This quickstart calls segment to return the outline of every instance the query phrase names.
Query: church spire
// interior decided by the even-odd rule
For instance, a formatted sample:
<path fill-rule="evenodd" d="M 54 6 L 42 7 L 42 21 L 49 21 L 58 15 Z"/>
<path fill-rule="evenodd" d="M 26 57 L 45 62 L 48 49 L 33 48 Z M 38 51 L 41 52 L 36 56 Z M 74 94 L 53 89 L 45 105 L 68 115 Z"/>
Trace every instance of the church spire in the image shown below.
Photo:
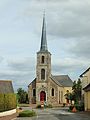
<path fill-rule="evenodd" d="M 46 29 L 45 18 L 45 13 L 44 11 L 43 20 L 42 33 L 41 40 L 41 44 L 40 51 L 47 51 L 48 50 L 47 45 L 46 33 Z"/>

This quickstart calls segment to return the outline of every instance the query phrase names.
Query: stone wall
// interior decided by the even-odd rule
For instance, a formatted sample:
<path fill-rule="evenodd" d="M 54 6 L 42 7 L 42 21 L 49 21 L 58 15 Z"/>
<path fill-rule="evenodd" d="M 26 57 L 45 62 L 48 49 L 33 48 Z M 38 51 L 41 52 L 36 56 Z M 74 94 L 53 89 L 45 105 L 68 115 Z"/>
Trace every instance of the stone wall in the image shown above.
<path fill-rule="evenodd" d="M 33 89 L 37 90 L 36 89 L 36 80 L 33 80 L 31 84 L 29 85 L 28 90 L 29 103 L 31 104 L 35 104 L 36 102 L 36 96 L 33 96 Z"/>
<path fill-rule="evenodd" d="M 49 97 L 48 95 L 49 101 L 49 103 L 53 105 L 56 104 L 58 104 L 58 86 L 54 81 L 50 80 L 50 86 L 48 90 L 49 92 Z M 52 91 L 52 87 L 54 90 L 54 95 L 53 97 L 51 91 L 52 93 Z"/>

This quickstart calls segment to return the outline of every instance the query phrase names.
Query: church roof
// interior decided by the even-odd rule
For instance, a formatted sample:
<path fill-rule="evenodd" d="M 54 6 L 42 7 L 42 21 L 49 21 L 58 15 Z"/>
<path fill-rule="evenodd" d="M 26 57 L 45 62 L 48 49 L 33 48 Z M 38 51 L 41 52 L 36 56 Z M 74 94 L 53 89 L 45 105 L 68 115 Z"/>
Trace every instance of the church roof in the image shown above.
<path fill-rule="evenodd" d="M 62 86 L 53 76 L 51 78 L 57 85 Z"/>
<path fill-rule="evenodd" d="M 13 86 L 12 85 L 12 81 L 10 81 L 0 80 L 0 93 L 4 93 L 2 94 L 9 93 L 14 93 Z"/>
<path fill-rule="evenodd" d="M 36 78 L 33 79 L 35 80 L 32 80 L 28 86 L 28 87 L 35 82 L 36 82 Z"/>
<path fill-rule="evenodd" d="M 72 87 L 73 86 L 73 82 L 72 81 L 68 75 L 59 75 L 55 76 L 52 76 L 52 77 L 55 81 L 59 83 L 59 85 L 67 87 Z"/>
<path fill-rule="evenodd" d="M 43 20 L 42 33 L 41 39 L 41 43 L 40 52 L 43 52 L 48 51 L 47 45 L 46 32 L 46 26 L 45 19 L 45 15 L 44 13 Z"/>

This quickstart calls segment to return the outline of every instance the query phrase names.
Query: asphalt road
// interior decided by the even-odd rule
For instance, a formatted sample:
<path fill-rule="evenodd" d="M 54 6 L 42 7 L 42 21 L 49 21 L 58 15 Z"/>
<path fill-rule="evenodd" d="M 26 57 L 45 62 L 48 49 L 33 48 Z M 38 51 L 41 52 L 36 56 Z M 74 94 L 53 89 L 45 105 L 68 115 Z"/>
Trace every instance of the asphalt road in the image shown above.
<path fill-rule="evenodd" d="M 88 112 L 84 112 L 72 113 L 68 112 L 65 108 L 65 110 L 60 108 L 58 109 L 43 109 L 45 110 L 35 109 L 36 113 L 37 111 L 37 115 L 38 116 L 34 117 L 29 118 L 31 117 L 19 118 L 15 118 L 12 120 L 90 120 L 90 112 L 86 113 Z"/>

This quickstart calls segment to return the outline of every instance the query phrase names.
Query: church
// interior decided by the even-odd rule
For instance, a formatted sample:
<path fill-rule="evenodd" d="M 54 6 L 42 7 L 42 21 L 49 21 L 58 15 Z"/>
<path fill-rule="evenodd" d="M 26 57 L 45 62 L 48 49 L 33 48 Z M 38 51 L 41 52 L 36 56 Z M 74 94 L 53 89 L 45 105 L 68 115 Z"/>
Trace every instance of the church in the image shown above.
<path fill-rule="evenodd" d="M 61 104 L 68 104 L 70 103 L 69 99 L 65 96 L 66 94 L 72 92 L 72 87 L 73 83 L 69 76 L 67 75 L 56 75 L 56 76 L 51 74 L 51 54 L 48 50 L 47 44 L 46 33 L 46 29 L 45 16 L 44 14 L 43 19 L 42 31 L 41 40 L 41 44 L 40 49 L 37 53 L 37 57 L 36 72 L 36 77 L 28 86 L 28 90 L 29 102 L 30 104 L 34 104 L 38 105 L 41 104 L 42 101 L 46 103 L 47 105 L 51 104 L 53 106 L 57 106 Z"/>

